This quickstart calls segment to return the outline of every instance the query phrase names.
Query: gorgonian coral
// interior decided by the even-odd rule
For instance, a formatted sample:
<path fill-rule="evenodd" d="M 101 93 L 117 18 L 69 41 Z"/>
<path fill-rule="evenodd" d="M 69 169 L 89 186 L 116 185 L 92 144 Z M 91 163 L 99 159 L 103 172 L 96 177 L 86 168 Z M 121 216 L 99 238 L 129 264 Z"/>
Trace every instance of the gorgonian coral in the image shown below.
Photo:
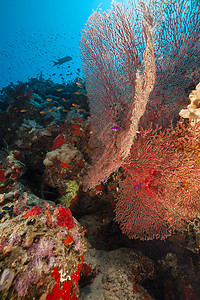
<path fill-rule="evenodd" d="M 161 132 L 157 129 L 153 131 L 151 128 L 144 130 L 142 128 L 131 150 L 131 155 L 122 166 L 124 170 L 124 179 L 121 180 L 119 185 L 120 189 L 116 201 L 116 220 L 120 225 L 123 232 L 131 238 L 138 238 L 142 240 L 148 239 L 159 238 L 163 239 L 170 235 L 176 229 L 181 230 L 183 226 L 183 220 L 189 220 L 189 218 L 194 217 L 200 213 L 199 185 L 200 183 L 199 170 L 200 164 L 198 160 L 199 153 L 195 150 L 200 141 L 193 128 L 186 129 L 184 125 L 178 124 L 174 130 L 172 126 L 168 131 Z"/>
<path fill-rule="evenodd" d="M 123 160 L 129 155 L 132 144 L 138 128 L 138 123 L 145 110 L 146 105 L 149 95 L 153 88 L 155 79 L 155 62 L 152 33 L 159 21 L 153 21 L 150 7 L 143 2 L 140 2 L 140 13 L 134 6 L 126 7 L 113 1 L 111 10 L 105 13 L 99 11 L 93 12 L 85 26 L 81 41 L 82 58 L 85 75 L 87 94 L 89 101 L 91 116 L 90 120 L 93 134 L 90 139 L 90 146 L 93 150 L 93 165 L 85 177 L 83 182 L 85 190 L 94 187 L 103 181 L 108 179 L 111 173 L 117 170 L 121 165 Z M 140 38 L 143 39 L 145 45 L 141 50 Z M 141 19 L 138 23 L 138 18 Z"/>
<path fill-rule="evenodd" d="M 93 187 L 108 179 L 110 175 L 120 167 L 129 154 L 140 122 L 145 129 L 152 121 L 154 127 L 158 124 L 165 127 L 169 126 L 171 119 L 177 120 L 180 107 L 176 107 L 187 100 L 187 90 L 195 83 L 199 81 L 200 46 L 199 48 L 200 8 L 196 0 L 157 0 L 153 1 L 139 1 L 138 8 L 133 5 L 134 1 L 130 1 L 127 6 L 118 4 L 113 0 L 111 9 L 107 12 L 99 10 L 93 12 L 86 24 L 81 38 L 81 54 L 91 115 L 90 120 L 92 131 L 90 139 L 90 146 L 93 150 L 92 159 L 92 165 L 83 182 L 85 190 Z"/>

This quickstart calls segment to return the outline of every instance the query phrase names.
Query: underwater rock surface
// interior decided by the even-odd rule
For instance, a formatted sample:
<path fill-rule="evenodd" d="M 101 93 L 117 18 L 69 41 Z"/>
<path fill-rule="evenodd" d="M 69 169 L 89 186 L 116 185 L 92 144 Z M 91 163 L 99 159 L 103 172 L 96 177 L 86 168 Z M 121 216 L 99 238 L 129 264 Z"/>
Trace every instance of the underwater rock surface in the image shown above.
<path fill-rule="evenodd" d="M 153 278 L 154 274 L 154 263 L 140 252 L 137 252 L 131 249 L 123 248 L 107 252 L 102 250 L 97 250 L 91 247 L 84 256 L 84 259 L 91 267 L 96 276 L 90 285 L 80 289 L 80 300 L 97 300 L 110 299 L 114 300 L 121 299 L 136 299 L 141 300 L 145 299 L 154 300 L 145 289 L 137 281 L 143 281 L 142 276 L 146 278 Z M 136 284 L 136 277 L 138 277 Z"/>
<path fill-rule="evenodd" d="M 0 268 L 2 271 L 0 282 L 0 299 L 30 299 L 44 297 L 47 299 L 54 299 L 53 295 L 57 289 L 56 293 L 64 294 L 69 297 L 74 296 L 73 300 L 78 298 L 78 282 L 83 259 L 83 254 L 87 249 L 85 240 L 83 236 L 84 232 L 81 226 L 72 216 L 70 210 L 62 207 L 54 208 L 47 203 L 45 208 L 35 206 L 25 212 L 21 213 L 14 218 L 5 220 L 0 226 L 0 234 L 1 238 L 0 251 Z"/>

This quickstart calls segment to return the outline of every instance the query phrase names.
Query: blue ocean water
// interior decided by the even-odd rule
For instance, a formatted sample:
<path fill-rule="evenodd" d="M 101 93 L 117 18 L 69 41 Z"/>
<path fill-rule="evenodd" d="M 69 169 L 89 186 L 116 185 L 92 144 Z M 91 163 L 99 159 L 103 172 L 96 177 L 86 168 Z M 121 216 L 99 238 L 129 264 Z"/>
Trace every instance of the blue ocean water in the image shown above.
<path fill-rule="evenodd" d="M 96 10 L 98 6 L 105 10 L 110 8 L 111 0 L 79 0 L 75 1 L 67 0 L 9 0 L 5 1 L 0 1 L 0 26 L 1 30 L 0 37 L 0 89 L 6 86 L 12 82 L 16 84 L 18 80 L 24 82 L 30 78 L 39 76 L 41 73 L 44 80 L 49 78 L 58 83 L 62 81 L 67 82 L 74 79 L 77 75 L 81 75 L 81 65 L 79 47 L 80 34 L 83 27 L 88 18 L 92 14 L 92 9 Z M 72 60 L 60 66 L 53 67 L 53 61 L 66 56 L 72 56 Z"/>

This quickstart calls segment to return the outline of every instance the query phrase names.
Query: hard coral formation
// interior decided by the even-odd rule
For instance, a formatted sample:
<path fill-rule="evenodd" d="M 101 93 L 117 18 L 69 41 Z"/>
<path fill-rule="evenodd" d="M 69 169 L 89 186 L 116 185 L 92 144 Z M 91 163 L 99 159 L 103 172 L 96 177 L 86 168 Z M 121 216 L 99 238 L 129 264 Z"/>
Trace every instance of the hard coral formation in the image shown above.
<path fill-rule="evenodd" d="M 19 155 L 19 151 L 11 151 L 7 153 L 6 153 L 1 161 L 0 166 L 0 190 L 7 186 L 9 184 L 11 184 L 16 180 L 22 176 L 22 175 L 25 171 L 25 167 L 23 163 L 17 159 Z"/>
<path fill-rule="evenodd" d="M 42 126 L 38 124 L 35 120 L 26 120 L 24 119 L 20 126 L 18 130 L 16 130 L 15 145 L 16 145 L 20 148 L 27 147 L 29 147 L 38 140 L 46 136 L 51 136 L 51 132 L 47 130 Z"/>
<path fill-rule="evenodd" d="M 55 138 L 51 149 L 54 149 L 46 153 L 46 156 L 43 162 L 46 167 L 43 176 L 43 178 L 46 184 L 54 188 L 59 188 L 59 193 L 65 197 L 67 191 L 67 197 L 68 197 L 70 192 L 70 198 L 66 199 L 66 201 L 70 200 L 70 202 L 74 197 L 71 196 L 75 195 L 70 186 L 73 181 L 73 190 L 76 189 L 75 196 L 81 184 L 81 180 L 86 162 L 85 163 L 84 155 L 81 144 L 83 140 L 81 137 L 85 130 L 80 130 L 80 126 L 72 123 L 72 127 L 77 125 L 79 129 L 78 132 L 78 136 L 77 133 L 71 142 L 73 132 L 71 132 L 71 128 L 66 123 L 59 128 L 62 133 Z M 68 188 L 66 192 L 66 187 Z M 70 129 L 70 131 L 66 132 Z M 68 189 L 70 187 L 70 191 Z"/>
<path fill-rule="evenodd" d="M 1 146 L 5 148 L 0 151 L 0 258 L 0 299 L 54 299 L 60 297 L 64 299 L 78 299 L 78 284 L 83 258 L 83 254 L 86 250 L 86 244 L 84 238 L 85 232 L 72 215 L 71 211 L 67 208 L 56 206 L 56 199 L 62 192 L 61 187 L 64 193 L 69 192 L 71 201 L 79 188 L 85 162 L 82 149 L 85 144 L 86 130 L 86 122 L 81 117 L 74 117 L 72 112 L 68 118 L 67 114 L 73 102 L 79 107 L 79 102 L 84 96 L 77 99 L 73 94 L 77 88 L 75 82 L 70 90 L 65 85 L 62 93 L 57 91 L 58 87 L 53 82 L 33 79 L 26 84 L 12 85 L 2 91 L 0 112 L 1 124 Z M 52 185 L 59 190 L 52 193 L 53 202 L 49 201 L 45 203 L 44 199 L 45 189 Z M 45 172 L 43 162 L 47 153 L 54 151 L 58 154 L 54 158 L 51 152 L 49 159 L 53 159 L 51 166 L 46 166 Z M 47 171 L 50 176 L 43 175 Z M 45 188 L 44 182 L 47 178 Z M 66 192 L 68 181 L 69 186 Z M 82 115 L 86 114 L 82 110 Z"/>
<path fill-rule="evenodd" d="M 57 286 L 62 291 L 66 284 L 70 285 L 68 297 L 74 296 L 78 297 L 78 283 L 80 272 L 80 268 L 82 264 L 82 256 L 86 249 L 86 245 L 83 236 L 82 230 L 80 226 L 72 216 L 70 210 L 62 207 L 53 208 L 48 205 L 48 211 L 38 207 L 34 207 L 25 213 L 21 213 L 11 220 L 7 220 L 1 225 L 0 232 L 1 239 L 0 244 L 0 269 L 3 270 L 0 281 L 0 298 L 3 299 L 11 298 L 16 299 L 33 299 L 33 297 L 38 299 L 43 295 L 51 295 Z M 55 273 L 55 269 L 60 279 L 58 283 L 53 275 Z M 66 244 L 66 240 L 70 235 L 70 242 Z"/>
<path fill-rule="evenodd" d="M 182 109 L 179 113 L 179 114 L 182 118 L 186 118 L 190 120 L 191 125 L 195 125 L 196 123 L 200 121 L 200 82 L 196 87 L 196 89 L 191 92 L 189 96 L 190 102 L 191 102 L 187 107 L 187 109 Z"/>
<path fill-rule="evenodd" d="M 54 150 L 47 153 L 44 162 L 43 162 L 45 166 L 51 166 L 54 164 L 54 160 L 57 160 L 61 162 L 59 163 L 70 164 L 73 159 L 79 160 L 83 159 L 83 158 L 80 151 L 72 144 L 65 143 L 58 148 L 57 148 Z"/>

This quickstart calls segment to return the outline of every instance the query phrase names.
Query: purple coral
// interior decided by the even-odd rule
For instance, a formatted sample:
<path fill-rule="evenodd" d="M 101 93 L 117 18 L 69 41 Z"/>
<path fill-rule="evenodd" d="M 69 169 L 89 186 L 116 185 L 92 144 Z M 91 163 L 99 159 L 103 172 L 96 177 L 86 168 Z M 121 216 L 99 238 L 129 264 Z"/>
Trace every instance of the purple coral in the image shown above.
<path fill-rule="evenodd" d="M 53 254 L 52 251 L 55 246 L 56 248 L 56 243 L 49 239 L 50 238 L 44 237 L 46 238 L 41 239 L 33 244 L 31 247 L 29 247 L 27 251 L 28 263 L 26 270 L 24 272 L 20 272 L 17 276 L 15 284 L 15 288 L 18 292 L 18 296 L 21 297 L 25 296 L 27 293 L 28 287 L 33 283 L 37 282 L 43 270 L 46 274 L 54 264 Z"/>

